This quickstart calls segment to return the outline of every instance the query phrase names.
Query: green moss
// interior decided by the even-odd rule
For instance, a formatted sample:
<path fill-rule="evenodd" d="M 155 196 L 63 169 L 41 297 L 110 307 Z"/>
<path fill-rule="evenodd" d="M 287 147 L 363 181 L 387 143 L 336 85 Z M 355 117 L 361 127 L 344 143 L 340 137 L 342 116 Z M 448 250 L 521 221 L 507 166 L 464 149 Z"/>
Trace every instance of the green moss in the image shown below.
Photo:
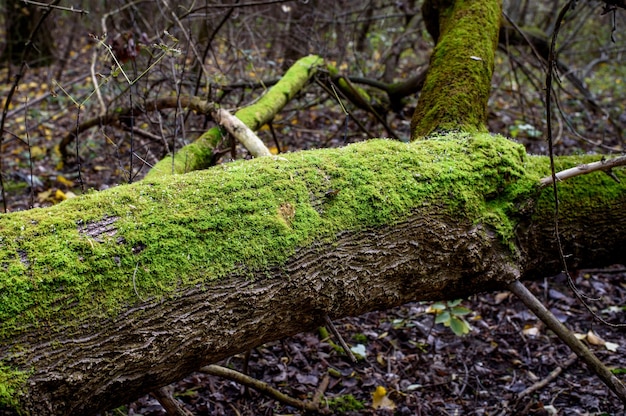
<path fill-rule="evenodd" d="M 363 410 L 365 406 L 362 401 L 356 399 L 353 395 L 349 394 L 336 397 L 328 400 L 328 405 L 330 409 L 339 414 L 349 412 Z"/>
<path fill-rule="evenodd" d="M 596 216 L 597 207 L 615 206 L 615 218 L 605 218 L 606 222 L 614 221 L 619 224 L 621 212 L 625 198 L 623 186 L 616 186 L 615 180 L 603 172 L 596 172 L 579 176 L 558 183 L 559 209 L 561 213 L 559 220 L 560 224 L 577 223 Z M 552 186 L 542 190 L 534 205 L 534 220 L 538 218 L 550 218 L 554 210 L 554 196 Z M 583 155 L 577 156 L 559 157 L 555 159 L 555 167 L 557 172 L 582 164 L 596 162 L 601 159 L 601 155 Z M 551 176 L 548 157 L 534 156 L 528 158 L 528 168 L 533 170 L 541 177 Z M 626 169 L 614 169 L 613 174 L 622 183 L 626 183 Z"/>
<path fill-rule="evenodd" d="M 411 133 L 413 139 L 426 136 L 435 131 L 449 131 L 486 132 L 487 101 L 490 95 L 495 49 L 497 44 L 499 23 L 501 13 L 499 1 L 480 2 L 464 0 L 451 2 L 451 6 L 442 9 L 440 17 L 440 36 L 431 57 L 429 71 L 419 98 L 418 105 L 412 119 Z"/>
<path fill-rule="evenodd" d="M 496 230 L 505 243 L 512 239 L 514 203 L 533 191 L 537 178 L 524 169 L 524 148 L 501 137 L 484 134 L 473 137 L 457 134 L 427 141 L 407 144 L 386 140 L 374 140 L 337 149 L 318 150 L 284 155 L 286 160 L 263 158 L 223 165 L 204 171 L 152 179 L 67 201 L 54 207 L 0 216 L 0 227 L 3 231 L 0 243 L 0 339 L 6 339 L 29 327 L 67 321 L 79 325 L 82 320 L 114 315 L 128 305 L 168 295 L 186 287 L 208 284 L 241 268 L 256 271 L 279 265 L 301 247 L 317 241 L 332 242 L 340 231 L 365 229 L 399 221 L 417 212 L 427 214 L 432 211 L 487 224 Z M 115 233 L 92 236 L 86 231 L 104 219 L 114 223 Z"/>
<path fill-rule="evenodd" d="M 4 408 L 8 408 L 20 414 L 19 397 L 24 390 L 26 382 L 30 373 L 17 370 L 11 367 L 3 365 L 0 361 L 0 411 Z"/>

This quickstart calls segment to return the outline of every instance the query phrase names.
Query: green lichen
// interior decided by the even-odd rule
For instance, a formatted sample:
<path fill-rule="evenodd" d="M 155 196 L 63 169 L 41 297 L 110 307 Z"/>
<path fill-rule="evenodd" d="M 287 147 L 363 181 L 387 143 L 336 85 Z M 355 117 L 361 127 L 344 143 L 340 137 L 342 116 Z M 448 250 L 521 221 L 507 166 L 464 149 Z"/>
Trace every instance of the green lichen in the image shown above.
<path fill-rule="evenodd" d="M 498 232 L 503 242 L 511 242 L 515 200 L 529 195 L 538 179 L 524 169 L 524 148 L 498 136 L 457 134 L 427 141 L 407 144 L 386 140 L 373 140 L 339 149 L 318 150 L 284 155 L 286 160 L 263 158 L 223 165 L 204 171 L 152 179 L 67 201 L 57 206 L 0 216 L 0 267 L 4 268 L 0 282 L 0 340 L 8 339 L 26 328 L 48 323 L 71 322 L 78 326 L 82 321 L 114 315 L 128 305 L 172 294 L 186 287 L 208 284 L 243 268 L 252 272 L 279 265 L 301 247 L 316 241 L 332 241 L 339 231 L 356 230 L 389 224 L 416 213 L 442 212 L 453 217 L 487 224 Z M 85 229 L 106 218 L 114 222 L 115 233 L 90 237 Z"/>
<path fill-rule="evenodd" d="M 451 2 L 452 4 L 439 12 L 440 36 L 431 57 L 428 73 L 412 121 L 411 133 L 413 138 L 424 137 L 435 131 L 449 131 L 486 132 L 487 103 L 490 93 L 495 51 L 498 37 L 499 20 L 501 13 L 499 1 L 480 2 L 464 0 Z"/>

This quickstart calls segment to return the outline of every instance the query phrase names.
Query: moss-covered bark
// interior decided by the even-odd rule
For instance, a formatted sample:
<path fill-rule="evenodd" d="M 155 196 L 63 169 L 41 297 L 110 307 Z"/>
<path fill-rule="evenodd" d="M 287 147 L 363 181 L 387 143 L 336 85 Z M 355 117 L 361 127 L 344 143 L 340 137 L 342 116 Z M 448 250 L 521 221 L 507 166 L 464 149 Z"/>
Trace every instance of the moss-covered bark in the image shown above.
<path fill-rule="evenodd" d="M 487 104 L 490 93 L 495 51 L 497 44 L 502 2 L 498 0 L 481 1 L 463 0 L 454 1 L 429 1 L 431 20 L 436 18 L 437 34 L 436 45 L 432 54 L 428 73 L 411 124 L 411 137 L 415 139 L 426 136 L 435 131 L 466 131 L 473 132 L 486 131 Z"/>
<path fill-rule="evenodd" d="M 319 325 L 325 313 L 336 318 L 416 300 L 456 297 L 500 286 L 523 275 L 560 270 L 559 265 L 544 261 L 554 243 L 548 231 L 553 215 L 537 186 L 539 177 L 549 172 L 547 158 L 526 157 L 523 147 L 498 136 L 458 134 L 407 144 L 386 140 L 375 140 L 338 149 L 285 154 L 285 161 L 265 158 L 219 166 L 206 171 L 152 179 L 71 200 L 54 207 L 0 216 L 0 405 L 37 414 L 90 414 L 182 377 L 196 367 L 268 341 Z M 594 229 L 611 240 L 602 253 L 578 249 L 570 260 L 582 264 L 616 260 L 626 247 L 626 231 L 613 225 L 624 221 L 624 211 L 614 208 L 626 204 L 626 174 L 617 172 L 622 182 L 605 181 L 600 173 L 577 179 L 561 190 L 563 218 L 578 218 L 562 224 L 566 248 L 579 243 L 580 213 L 587 214 L 585 234 Z M 567 158 L 568 165 L 585 158 Z"/>

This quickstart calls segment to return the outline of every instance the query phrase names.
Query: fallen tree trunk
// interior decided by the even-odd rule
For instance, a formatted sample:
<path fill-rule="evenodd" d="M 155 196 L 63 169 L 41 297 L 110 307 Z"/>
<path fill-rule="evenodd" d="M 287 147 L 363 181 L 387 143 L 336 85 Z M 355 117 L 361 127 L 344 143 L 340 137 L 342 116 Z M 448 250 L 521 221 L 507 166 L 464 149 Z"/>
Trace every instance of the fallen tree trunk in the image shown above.
<path fill-rule="evenodd" d="M 327 315 L 336 318 L 392 307 L 411 301 L 457 298 L 502 287 L 516 278 L 551 274 L 561 270 L 554 248 L 551 190 L 540 190 L 538 179 L 549 171 L 547 158 L 526 156 L 522 146 L 488 134 L 437 139 L 407 144 L 381 139 L 337 149 L 293 153 L 280 160 L 264 158 L 218 166 L 207 171 L 147 180 L 64 202 L 58 206 L 0 216 L 0 408 L 35 415 L 88 415 L 132 400 L 208 364 L 263 343 L 317 327 Z M 625 211 L 626 175 L 620 170 L 621 184 L 600 173 L 578 177 L 561 185 L 561 233 L 571 266 L 595 266 L 623 260 L 626 244 Z M 588 157 L 561 158 L 562 166 L 589 161 Z"/>

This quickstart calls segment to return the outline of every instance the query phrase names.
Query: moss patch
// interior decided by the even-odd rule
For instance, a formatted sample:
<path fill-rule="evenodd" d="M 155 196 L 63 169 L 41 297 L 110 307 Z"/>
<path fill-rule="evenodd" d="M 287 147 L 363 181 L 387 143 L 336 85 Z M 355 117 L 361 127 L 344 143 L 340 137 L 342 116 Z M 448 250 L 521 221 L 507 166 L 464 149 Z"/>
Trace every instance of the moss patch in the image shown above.
<path fill-rule="evenodd" d="M 579 221 L 583 218 L 592 218 L 597 216 L 596 207 L 615 206 L 615 220 L 617 225 L 621 220 L 619 213 L 623 211 L 623 202 L 625 198 L 624 185 L 618 186 L 610 176 L 602 172 L 595 172 L 590 174 L 583 175 L 558 183 L 558 191 L 559 205 L 561 214 L 559 220 L 560 224 L 566 224 L 571 221 Z M 553 190 L 551 186 L 542 190 L 535 204 L 534 211 L 535 218 L 550 218 L 554 210 L 554 199 Z M 573 156 L 559 157 L 555 159 L 555 167 L 557 172 L 583 164 L 601 161 L 602 155 L 584 155 L 582 156 Z M 533 156 L 528 158 L 528 168 L 536 172 L 541 177 L 546 177 L 550 175 L 549 158 L 541 156 Z M 612 174 L 619 179 L 622 184 L 626 183 L 626 169 L 614 169 Z M 611 217 L 606 219 L 607 223 L 612 221 Z M 565 211 L 569 215 L 564 215 Z"/>
<path fill-rule="evenodd" d="M 352 412 L 362 410 L 366 407 L 361 400 L 356 399 L 353 395 L 349 394 L 336 397 L 328 400 L 328 405 L 335 413 L 342 414 L 348 412 Z"/>
<path fill-rule="evenodd" d="M 14 410 L 20 414 L 19 409 L 19 397 L 22 393 L 30 373 L 17 370 L 11 367 L 5 366 L 0 361 L 0 410 L 7 408 Z"/>

